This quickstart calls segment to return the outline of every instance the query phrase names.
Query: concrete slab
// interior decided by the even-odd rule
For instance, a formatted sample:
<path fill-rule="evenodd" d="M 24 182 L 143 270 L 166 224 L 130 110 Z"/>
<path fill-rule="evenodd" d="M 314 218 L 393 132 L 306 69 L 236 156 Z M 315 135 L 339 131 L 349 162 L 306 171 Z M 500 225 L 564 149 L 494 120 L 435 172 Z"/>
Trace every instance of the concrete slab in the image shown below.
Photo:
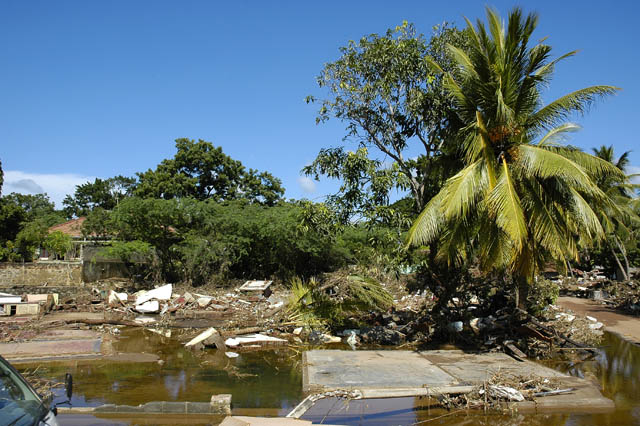
<path fill-rule="evenodd" d="M 521 375 L 525 376 L 533 374 L 541 377 L 565 377 L 567 376 L 547 367 L 531 362 L 521 362 L 503 353 L 479 354 L 472 354 L 457 350 L 447 350 L 443 351 L 431 351 L 421 352 L 421 355 L 435 364 L 459 380 L 461 384 L 474 385 L 480 384 L 489 379 L 498 372 Z"/>
<path fill-rule="evenodd" d="M 93 339 L 86 339 L 42 341 L 36 341 L 4 343 L 0 343 L 0 355 L 10 360 L 17 358 L 54 357 L 63 357 L 80 354 L 87 355 L 93 355 L 100 354 L 102 338 Z"/>
<path fill-rule="evenodd" d="M 330 350 L 314 350 L 303 353 L 303 391 L 310 392 L 321 390 L 353 388 L 385 388 L 408 387 L 422 387 L 426 384 L 433 386 L 453 386 L 458 384 L 458 380 L 435 365 L 418 353 L 406 351 L 352 351 Z"/>
<path fill-rule="evenodd" d="M 568 411 L 575 412 L 609 411 L 615 408 L 614 402 L 603 396 L 597 385 L 587 380 L 566 375 L 531 361 L 518 361 L 504 354 L 471 354 L 456 350 L 415 352 L 407 351 L 360 351 L 314 350 L 303 353 L 303 392 L 308 393 L 317 393 L 341 389 L 360 389 L 365 398 L 388 398 L 429 396 L 438 393 L 460 394 L 470 392 L 474 385 L 479 385 L 498 372 L 523 376 L 533 375 L 559 379 L 561 388 L 574 388 L 573 393 L 538 398 L 534 401 L 508 404 L 523 411 L 548 412 Z"/>

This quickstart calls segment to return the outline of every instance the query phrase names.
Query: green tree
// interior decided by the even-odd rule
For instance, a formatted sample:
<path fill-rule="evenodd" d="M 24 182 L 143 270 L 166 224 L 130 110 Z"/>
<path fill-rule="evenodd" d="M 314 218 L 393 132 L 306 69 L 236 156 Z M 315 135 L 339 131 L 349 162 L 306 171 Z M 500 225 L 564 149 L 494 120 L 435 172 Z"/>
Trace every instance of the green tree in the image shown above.
<path fill-rule="evenodd" d="M 540 90 L 548 85 L 557 62 L 575 54 L 571 52 L 549 61 L 551 47 L 541 42 L 529 48 L 530 38 L 539 21 L 536 13 L 525 16 L 518 7 L 510 13 L 506 27 L 496 12 L 487 8 L 488 30 L 480 19 L 475 27 L 467 20 L 471 43 L 468 53 L 450 44 L 449 49 L 459 66 L 459 75 L 444 72 L 444 85 L 455 98 L 457 114 L 464 125 L 455 136 L 464 151 L 465 168 L 447 180 L 441 191 L 431 199 L 410 230 L 409 242 L 416 245 L 441 240 L 439 257 L 454 263 L 467 253 L 470 241 L 484 271 L 507 268 L 516 283 L 516 300 L 520 307 L 526 306 L 528 289 L 544 260 L 549 257 L 562 261 L 577 257 L 579 247 L 588 245 L 602 237 L 603 231 L 596 213 L 602 205 L 613 205 L 594 180 L 600 176 L 622 176 L 621 172 L 608 162 L 559 143 L 562 137 L 578 126 L 563 121 L 572 113 L 585 111 L 588 105 L 602 96 L 613 94 L 617 89 L 611 86 L 595 86 L 575 91 L 543 106 Z"/>
<path fill-rule="evenodd" d="M 4 181 L 4 173 L 2 168 L 2 164 L 0 160 L 0 197 L 2 194 L 2 189 Z"/>
<path fill-rule="evenodd" d="M 20 260 L 28 262 L 33 260 L 37 249 L 42 246 L 47 237 L 49 225 L 45 220 L 40 219 L 29 222 L 27 222 L 17 234 L 14 243 L 14 260 Z"/>
<path fill-rule="evenodd" d="M 637 237 L 637 230 L 640 226 L 640 219 L 634 209 L 638 204 L 638 200 L 634 196 L 638 185 L 634 185 L 629 180 L 636 175 L 626 175 L 626 169 L 630 164 L 629 155 L 631 151 L 626 151 L 616 160 L 613 146 L 603 146 L 593 149 L 594 155 L 612 164 L 624 174 L 624 176 L 614 175 L 600 176 L 595 180 L 601 190 L 606 193 L 615 204 L 615 208 L 608 208 L 598 211 L 598 216 L 607 236 L 604 241 L 625 281 L 629 279 L 629 258 L 627 252 L 627 245 L 635 245 Z M 616 252 L 616 247 L 620 252 L 624 265 L 620 261 Z"/>
<path fill-rule="evenodd" d="M 12 193 L 3 197 L 5 201 L 21 207 L 25 211 L 24 221 L 32 221 L 38 219 L 45 219 L 45 222 L 50 223 L 50 226 L 60 222 L 63 222 L 65 218 L 63 214 L 55 209 L 55 205 L 50 199 L 47 194 L 28 194 Z"/>
<path fill-rule="evenodd" d="M 107 239 L 112 236 L 114 231 L 112 218 L 111 216 L 111 212 L 100 207 L 96 207 L 87 215 L 85 220 L 82 225 L 82 233 L 85 238 L 102 239 L 102 240 Z"/>
<path fill-rule="evenodd" d="M 53 253 L 55 257 L 63 259 L 66 254 L 72 247 L 72 238 L 68 235 L 60 231 L 55 231 L 48 234 L 44 239 L 43 246 L 48 250 Z"/>
<path fill-rule="evenodd" d="M 89 182 L 79 185 L 77 185 L 73 196 L 67 195 L 63 201 L 64 210 L 68 218 L 79 217 L 88 215 L 93 209 L 100 208 L 106 210 L 111 210 L 115 208 L 121 200 L 131 195 L 136 182 L 135 178 L 118 175 L 107 179 L 96 178 L 93 183 Z"/>
<path fill-rule="evenodd" d="M 224 154 L 221 147 L 215 147 L 210 143 L 202 140 L 176 139 L 177 152 L 173 159 L 165 159 L 154 169 L 138 174 L 139 182 L 134 191 L 135 195 L 145 198 L 157 198 L 168 199 L 190 197 L 200 200 L 211 199 L 217 201 L 225 201 L 237 199 L 244 199 L 268 205 L 274 205 L 285 193 L 280 181 L 267 172 L 259 172 L 252 169 L 246 170 L 242 163 Z"/>
<path fill-rule="evenodd" d="M 415 203 L 416 213 L 422 210 L 424 203 L 436 193 L 447 174 L 453 172 L 456 167 L 445 167 L 446 160 L 453 161 L 455 149 L 446 145 L 457 125 L 457 117 L 451 113 L 454 105 L 444 89 L 442 77 L 433 73 L 426 59 L 430 56 L 438 60 L 442 68 L 454 72 L 452 58 L 444 47 L 447 42 L 466 48 L 468 42 L 466 34 L 446 25 L 435 28 L 434 36 L 427 42 L 423 35 L 418 35 L 413 25 L 405 22 L 400 26 L 389 30 L 382 36 L 375 34 L 367 36 L 340 49 L 342 56 L 334 62 L 326 64 L 317 80 L 320 87 L 327 89 L 329 96 L 320 102 L 321 106 L 316 121 L 320 123 L 334 117 L 346 123 L 347 138 L 360 144 L 356 152 L 347 151 L 343 147 L 321 150 L 314 162 L 303 169 L 304 173 L 319 179 L 320 175 L 341 179 L 343 183 L 338 194 L 330 199 L 342 212 L 343 217 L 372 210 L 372 206 L 386 206 L 389 201 L 389 193 L 392 189 L 409 190 Z M 316 102 L 315 97 L 309 96 L 306 102 Z"/>

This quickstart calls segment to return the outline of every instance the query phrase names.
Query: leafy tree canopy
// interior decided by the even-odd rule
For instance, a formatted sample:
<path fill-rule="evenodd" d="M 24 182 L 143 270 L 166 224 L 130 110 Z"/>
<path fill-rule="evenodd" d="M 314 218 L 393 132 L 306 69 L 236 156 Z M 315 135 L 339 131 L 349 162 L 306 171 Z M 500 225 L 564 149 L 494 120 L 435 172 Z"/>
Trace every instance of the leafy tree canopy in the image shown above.
<path fill-rule="evenodd" d="M 73 196 L 67 195 L 63 201 L 64 210 L 68 218 L 74 217 L 86 216 L 91 211 L 96 208 L 111 210 L 124 198 L 131 195 L 136 182 L 135 178 L 125 177 L 121 175 L 105 179 L 96 178 L 93 183 L 90 182 L 76 186 L 75 192 Z"/>
<path fill-rule="evenodd" d="M 429 202 L 412 227 L 409 240 L 417 244 L 441 240 L 441 258 L 456 263 L 472 243 L 485 271 L 506 268 L 513 274 L 521 294 L 520 305 L 524 306 L 528 288 L 546 256 L 562 261 L 577 257 L 579 246 L 588 246 L 604 234 L 596 212 L 613 203 L 596 184 L 598 176 L 623 176 L 622 172 L 606 161 L 561 144 L 561 138 L 578 127 L 564 121 L 571 113 L 584 112 L 597 98 L 615 93 L 617 88 L 610 86 L 594 86 L 570 93 L 546 105 L 542 102 L 541 89 L 548 85 L 557 62 L 576 53 L 572 52 L 550 61 L 551 47 L 541 42 L 530 47 L 530 39 L 538 21 L 537 14 L 525 16 L 518 7 L 510 13 L 506 27 L 496 12 L 487 8 L 488 29 L 479 19 L 475 27 L 468 21 L 471 43 L 468 53 L 453 45 L 447 46 L 458 64 L 459 75 L 444 71 L 443 83 L 456 101 L 456 112 L 464 126 L 459 129 L 456 139 L 464 151 L 465 168 L 447 181 L 441 191 Z"/>
<path fill-rule="evenodd" d="M 225 201 L 237 199 L 245 199 L 262 204 L 273 205 L 285 194 L 281 181 L 267 172 L 259 172 L 253 169 L 246 170 L 242 163 L 224 154 L 221 147 L 215 147 L 210 143 L 202 140 L 176 139 L 177 152 L 173 159 L 165 159 L 154 169 L 138 174 L 139 182 L 134 191 L 135 195 L 145 198 L 157 198 L 168 199 L 190 197 L 200 200 L 211 199 L 215 201 Z"/>
<path fill-rule="evenodd" d="M 442 178 L 451 172 L 452 167 L 443 167 L 442 161 L 446 154 L 455 151 L 446 144 L 457 126 L 456 117 L 452 112 L 453 104 L 443 87 L 441 75 L 433 73 L 427 57 L 436 58 L 442 68 L 453 71 L 452 57 L 444 47 L 448 42 L 465 48 L 468 43 L 466 34 L 446 25 L 434 28 L 434 36 L 427 42 L 423 35 L 418 35 L 413 25 L 405 22 L 400 26 L 389 30 L 382 36 L 375 34 L 367 36 L 340 49 L 342 56 L 334 62 L 327 64 L 318 78 L 319 87 L 328 89 L 328 97 L 320 102 L 321 106 L 316 120 L 319 124 L 333 117 L 346 123 L 346 138 L 358 143 L 361 148 L 354 152 L 348 151 L 341 147 L 322 150 L 314 162 L 302 171 L 318 179 L 320 175 L 341 179 L 343 183 L 338 194 L 329 200 L 339 207 L 345 217 L 388 204 L 391 189 L 410 190 L 416 206 L 416 211 L 420 211 L 426 202 L 439 188 Z M 309 96 L 306 102 L 317 102 L 313 96 Z"/>

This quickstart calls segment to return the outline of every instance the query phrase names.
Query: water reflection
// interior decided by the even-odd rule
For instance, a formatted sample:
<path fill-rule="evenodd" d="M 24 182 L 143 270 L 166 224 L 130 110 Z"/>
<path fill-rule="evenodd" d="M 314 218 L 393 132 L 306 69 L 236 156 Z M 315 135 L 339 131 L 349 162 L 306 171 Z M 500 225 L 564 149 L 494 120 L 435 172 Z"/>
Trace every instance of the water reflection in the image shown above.
<path fill-rule="evenodd" d="M 78 406 L 94 406 L 107 403 L 135 405 L 153 401 L 209 401 L 211 394 L 228 393 L 233 394 L 233 408 L 244 415 L 283 415 L 303 398 L 300 355 L 286 348 L 242 353 L 238 358 L 228 359 L 222 351 L 210 350 L 195 353 L 184 349 L 180 341 L 137 330 L 130 330 L 113 347 L 118 352 L 148 351 L 157 354 L 164 363 L 134 363 L 78 362 L 52 364 L 40 367 L 46 376 L 62 379 L 67 371 L 74 375 L 74 392 L 73 405 Z M 606 396 L 615 400 L 616 411 L 612 413 L 575 415 L 559 414 L 540 415 L 504 414 L 486 414 L 476 411 L 450 412 L 428 405 L 425 400 L 419 398 L 355 401 L 345 405 L 342 401 L 322 400 L 305 418 L 319 422 L 353 425 L 408 425 L 416 423 L 446 425 L 484 425 L 488 426 L 535 425 L 545 426 L 564 425 L 640 425 L 640 347 L 630 344 L 616 336 L 606 333 L 602 348 L 593 358 L 579 363 L 547 362 L 549 366 L 569 374 L 597 381 Z M 26 365 L 20 367 L 33 369 L 36 365 Z M 331 411 L 335 416 L 326 416 Z"/>

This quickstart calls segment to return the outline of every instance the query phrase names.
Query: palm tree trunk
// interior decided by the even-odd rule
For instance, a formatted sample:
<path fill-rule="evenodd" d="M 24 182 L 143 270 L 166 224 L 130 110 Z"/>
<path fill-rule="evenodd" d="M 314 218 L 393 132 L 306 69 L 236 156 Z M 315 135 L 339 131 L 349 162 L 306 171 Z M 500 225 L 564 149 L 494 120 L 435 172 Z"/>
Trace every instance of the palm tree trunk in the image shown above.
<path fill-rule="evenodd" d="M 528 306 L 527 302 L 530 285 L 526 278 L 522 276 L 514 276 L 514 280 L 516 285 L 516 298 L 515 303 L 517 307 L 521 309 L 526 311 Z"/>
<path fill-rule="evenodd" d="M 619 269 L 622 273 L 623 277 L 623 280 L 626 281 L 628 280 L 628 276 L 615 251 L 614 247 L 611 245 L 609 245 L 612 254 L 616 262 Z"/>
<path fill-rule="evenodd" d="M 620 250 L 623 257 L 625 269 L 624 271 L 625 279 L 629 281 L 629 263 L 627 255 L 626 249 L 622 243 L 617 236 L 615 236 L 615 240 Z"/>

